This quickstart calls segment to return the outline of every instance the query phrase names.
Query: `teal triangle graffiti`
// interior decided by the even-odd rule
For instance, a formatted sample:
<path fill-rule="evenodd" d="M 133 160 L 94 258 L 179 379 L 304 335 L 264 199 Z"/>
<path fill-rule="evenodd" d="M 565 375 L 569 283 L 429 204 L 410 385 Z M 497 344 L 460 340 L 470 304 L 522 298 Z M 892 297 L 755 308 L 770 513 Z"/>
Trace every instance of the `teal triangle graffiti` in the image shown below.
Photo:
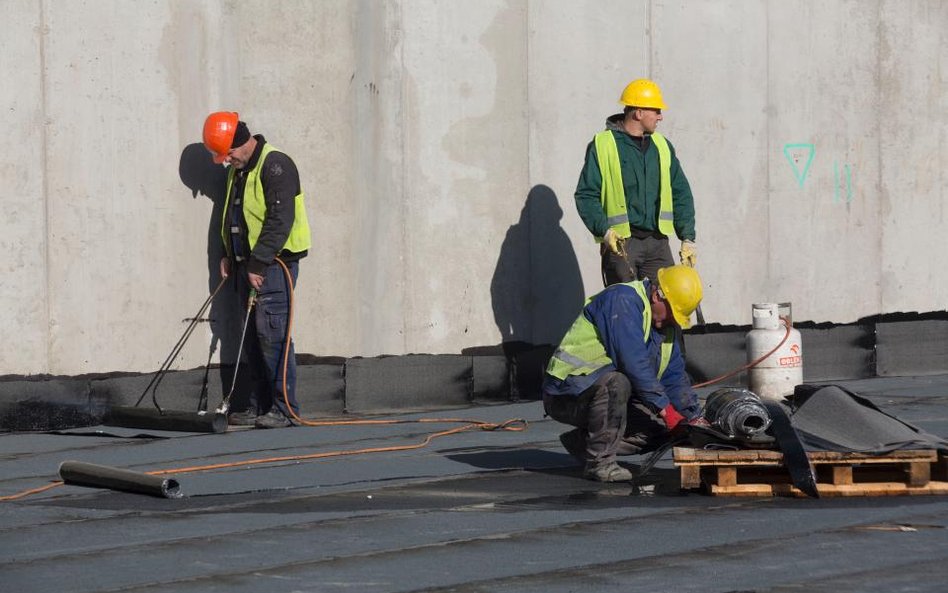
<path fill-rule="evenodd" d="M 800 187 L 802 188 L 808 173 L 811 164 L 815 155 L 815 145 L 808 143 L 800 143 L 796 144 L 785 144 L 783 150 L 784 154 L 791 166 Z M 802 159 L 800 153 L 806 151 L 806 160 L 801 169 L 799 164 Z"/>

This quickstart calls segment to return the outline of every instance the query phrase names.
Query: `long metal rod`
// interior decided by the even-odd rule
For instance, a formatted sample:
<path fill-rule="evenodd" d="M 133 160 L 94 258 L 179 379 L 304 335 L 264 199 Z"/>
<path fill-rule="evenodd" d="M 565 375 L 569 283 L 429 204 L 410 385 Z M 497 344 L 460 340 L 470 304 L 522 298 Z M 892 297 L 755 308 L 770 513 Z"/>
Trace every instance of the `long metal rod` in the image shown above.
<path fill-rule="evenodd" d="M 156 409 L 161 410 L 157 400 L 157 389 L 167 372 L 193 332 L 200 320 L 212 301 L 223 285 L 226 279 L 222 278 L 221 282 L 212 294 L 205 301 L 191 322 L 163 365 L 161 370 L 153 379 L 154 386 L 152 388 L 152 400 Z"/>
<path fill-rule="evenodd" d="M 214 336 L 212 336 L 211 343 L 209 347 L 209 352 L 202 383 L 202 387 L 197 408 L 199 413 L 207 410 L 208 394 L 209 372 L 212 358 L 215 352 L 218 339 Z"/>
<path fill-rule="evenodd" d="M 152 387 L 156 387 L 155 382 L 160 379 L 170 366 L 171 361 L 176 357 L 184 343 L 186 342 L 198 320 L 213 296 L 212 294 L 202 305 L 198 312 L 193 318 L 169 354 L 155 373 L 151 380 L 142 393 L 135 405 L 138 406 Z"/>
<path fill-rule="evenodd" d="M 221 403 L 215 413 L 222 415 L 226 415 L 229 409 L 229 401 L 234 392 L 236 384 L 239 367 L 249 321 L 256 297 L 256 290 L 251 287 L 247 305 L 247 310 L 239 343 L 230 390 L 227 395 L 223 398 Z"/>
<path fill-rule="evenodd" d="M 159 369 L 152 377 L 150 381 L 135 404 L 135 408 L 140 404 L 150 390 L 152 391 L 152 400 L 155 407 L 161 413 L 161 408 L 157 401 L 156 393 L 157 389 L 173 362 L 180 352 L 192 333 L 205 311 L 226 282 L 226 278 L 222 278 L 219 284 L 204 302 L 198 312 L 194 317 L 172 350 Z"/>

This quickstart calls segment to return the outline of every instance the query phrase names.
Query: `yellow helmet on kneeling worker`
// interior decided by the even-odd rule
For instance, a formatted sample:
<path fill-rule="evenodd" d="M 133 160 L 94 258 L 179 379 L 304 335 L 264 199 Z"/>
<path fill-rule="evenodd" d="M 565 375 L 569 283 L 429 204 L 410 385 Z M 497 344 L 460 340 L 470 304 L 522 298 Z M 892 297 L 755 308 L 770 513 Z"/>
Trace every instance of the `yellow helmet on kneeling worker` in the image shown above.
<path fill-rule="evenodd" d="M 680 327 L 686 329 L 691 327 L 690 317 L 701 301 L 703 294 L 701 279 L 695 269 L 686 265 L 676 265 L 659 269 L 657 274 L 659 286 L 666 299 L 671 306 L 673 316 Z"/>

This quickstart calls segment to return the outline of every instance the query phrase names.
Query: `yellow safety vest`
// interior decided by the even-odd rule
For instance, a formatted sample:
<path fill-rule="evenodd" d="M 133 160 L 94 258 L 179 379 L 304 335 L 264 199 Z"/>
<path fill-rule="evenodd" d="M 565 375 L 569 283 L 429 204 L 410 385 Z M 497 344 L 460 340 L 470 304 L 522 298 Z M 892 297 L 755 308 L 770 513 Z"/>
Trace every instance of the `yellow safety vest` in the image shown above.
<path fill-rule="evenodd" d="M 260 172 L 268 154 L 278 150 L 268 143 L 263 146 L 255 167 L 248 172 L 244 191 L 242 211 L 247 228 L 250 248 L 253 249 L 259 237 L 267 211 Z M 294 221 L 286 242 L 281 249 L 296 253 L 308 250 L 311 246 L 310 230 L 304 204 L 304 194 L 302 190 L 294 199 L 295 203 Z M 221 233 L 228 255 L 231 250 L 228 228 L 227 212 L 234 178 L 237 173 L 232 166 L 228 173 L 224 211 Z"/>
<path fill-rule="evenodd" d="M 572 325 L 548 364 L 547 373 L 564 381 L 569 375 L 588 375 L 608 365 L 615 365 L 607 354 L 594 325 L 581 313 Z M 634 281 L 623 284 L 634 289 L 642 300 L 644 305 L 643 316 L 643 326 L 644 342 L 648 343 L 652 329 L 651 310 L 649 298 L 641 281 Z M 674 344 L 674 334 L 666 331 L 662 345 L 660 361 L 657 377 L 660 379 L 668 365 Z M 587 306 L 598 294 L 586 300 Z"/>
<path fill-rule="evenodd" d="M 602 179 L 601 190 L 601 203 L 609 225 L 621 238 L 628 238 L 631 234 L 628 217 L 626 199 L 617 146 L 613 133 L 608 129 L 595 135 L 594 141 Z M 671 159 L 670 150 L 666 139 L 659 133 L 655 132 L 650 136 L 659 153 L 660 181 L 660 206 L 658 220 L 659 232 L 670 237 L 674 232 L 674 223 L 673 204 L 670 180 Z M 601 242 L 602 238 L 597 236 L 596 241 Z"/>

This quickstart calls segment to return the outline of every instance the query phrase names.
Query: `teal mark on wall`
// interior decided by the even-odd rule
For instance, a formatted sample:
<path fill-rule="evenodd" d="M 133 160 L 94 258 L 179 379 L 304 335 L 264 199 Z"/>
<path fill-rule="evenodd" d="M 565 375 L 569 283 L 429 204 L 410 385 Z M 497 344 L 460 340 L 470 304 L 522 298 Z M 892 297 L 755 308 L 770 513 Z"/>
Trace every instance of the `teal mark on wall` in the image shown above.
<path fill-rule="evenodd" d="M 815 146 L 810 143 L 789 143 L 784 145 L 783 152 L 791 166 L 800 188 L 802 189 L 815 155 Z M 800 163 L 805 161 L 801 168 Z"/>
<path fill-rule="evenodd" d="M 789 143 L 784 145 L 783 152 L 789 163 L 800 188 L 802 189 L 804 185 L 815 157 L 815 145 L 811 143 Z M 840 169 L 840 163 L 834 159 L 833 165 L 834 177 L 834 204 L 843 201 L 842 195 L 845 188 L 845 203 L 851 203 L 853 198 L 852 165 L 844 163 Z"/>
<path fill-rule="evenodd" d="M 853 194 L 851 172 L 851 166 L 848 164 L 843 164 L 843 175 L 845 176 L 846 198 L 846 202 L 849 203 L 852 201 Z M 834 203 L 840 202 L 841 186 L 841 179 L 839 165 L 837 161 L 834 161 L 834 177 L 835 181 L 834 186 Z"/>

